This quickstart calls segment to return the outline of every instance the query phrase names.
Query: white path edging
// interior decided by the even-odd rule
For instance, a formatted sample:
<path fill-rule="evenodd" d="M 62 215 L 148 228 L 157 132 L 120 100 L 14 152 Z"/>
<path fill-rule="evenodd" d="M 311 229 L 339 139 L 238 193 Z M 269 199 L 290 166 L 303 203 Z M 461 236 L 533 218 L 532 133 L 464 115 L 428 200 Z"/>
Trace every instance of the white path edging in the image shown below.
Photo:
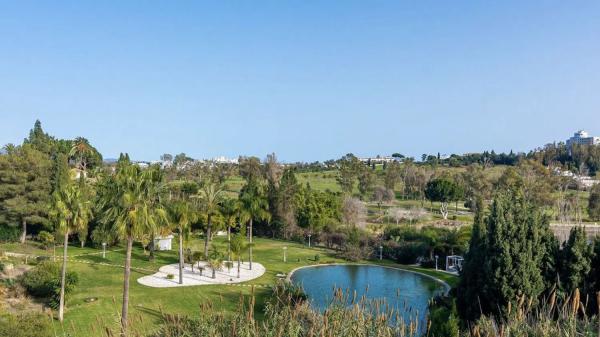
<path fill-rule="evenodd" d="M 183 284 L 179 284 L 179 264 L 172 264 L 161 267 L 158 272 L 151 275 L 141 277 L 137 279 L 137 282 L 143 285 L 151 287 L 160 288 L 207 285 L 219 285 L 236 284 L 249 281 L 257 278 L 263 275 L 266 271 L 265 267 L 259 263 L 253 262 L 251 271 L 247 262 L 240 265 L 240 278 L 237 278 L 237 262 L 234 262 L 230 272 L 224 265 L 221 271 L 216 271 L 216 276 L 214 280 L 212 277 L 212 270 L 206 266 L 207 262 L 200 262 L 200 266 L 204 268 L 201 276 L 196 264 L 193 273 L 190 265 L 186 263 L 183 273 Z M 173 275 L 172 279 L 166 278 L 169 274 Z"/>

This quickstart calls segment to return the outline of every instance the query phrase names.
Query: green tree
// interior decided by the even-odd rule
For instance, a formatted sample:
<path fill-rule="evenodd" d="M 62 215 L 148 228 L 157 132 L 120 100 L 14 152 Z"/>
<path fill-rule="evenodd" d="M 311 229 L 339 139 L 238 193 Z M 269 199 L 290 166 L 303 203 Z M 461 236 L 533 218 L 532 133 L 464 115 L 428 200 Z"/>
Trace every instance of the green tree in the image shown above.
<path fill-rule="evenodd" d="M 140 169 L 139 166 L 131 164 L 127 155 L 121 155 L 114 175 L 109 176 L 105 187 L 101 189 L 105 193 L 98 198 L 103 210 L 103 216 L 102 221 L 106 224 L 112 224 L 112 228 L 119 237 L 126 240 L 126 249 L 122 308 L 121 317 L 121 329 L 123 335 L 127 335 L 130 274 L 131 274 L 131 257 L 133 242 L 153 231 L 162 224 L 168 222 L 167 215 L 160 199 L 160 188 L 162 184 L 162 175 L 158 166 L 153 166 L 145 170 Z"/>
<path fill-rule="evenodd" d="M 592 189 L 590 192 L 590 195 L 588 201 L 588 214 L 590 219 L 596 221 L 600 221 L 600 184 L 596 184 Z"/>
<path fill-rule="evenodd" d="M 397 161 L 393 161 L 386 167 L 384 179 L 384 187 L 389 190 L 395 190 L 396 186 L 401 180 L 401 169 L 400 165 Z"/>
<path fill-rule="evenodd" d="M 372 170 L 362 165 L 358 175 L 358 188 L 362 199 L 372 195 L 375 183 L 375 175 Z"/>
<path fill-rule="evenodd" d="M 252 271 L 253 225 L 253 220 L 259 220 L 268 221 L 271 219 L 271 215 L 268 211 L 268 202 L 263 187 L 255 181 L 250 180 L 242 189 L 240 193 L 239 198 L 241 205 L 241 209 L 247 216 L 249 223 L 248 233 L 249 245 L 249 267 Z"/>
<path fill-rule="evenodd" d="M 67 261 L 68 241 L 70 233 L 82 231 L 82 227 L 86 229 L 92 214 L 90 201 L 83 184 L 73 183 L 67 184 L 62 188 L 54 193 L 51 214 L 56 221 L 58 231 L 64 235 L 63 244 L 63 256 L 61 276 L 61 284 L 59 308 L 59 320 L 63 322 L 64 310 L 65 284 L 67 269 Z"/>
<path fill-rule="evenodd" d="M 588 244 L 585 232 L 582 227 L 572 227 L 568 239 L 564 245 L 562 252 L 562 259 L 561 264 L 562 268 L 561 286 L 566 292 L 570 294 L 576 289 L 583 289 L 585 279 L 587 274 L 590 272 L 593 253 L 592 247 Z"/>
<path fill-rule="evenodd" d="M 526 298 L 535 301 L 545 289 L 543 270 L 543 264 L 547 249 L 546 240 L 549 230 L 548 219 L 524 197 L 520 190 L 501 191 L 496 197 L 484 222 L 479 212 L 473 228 L 473 234 L 465 262 L 457 295 L 460 314 L 467 320 L 474 320 L 481 314 L 506 314 L 505 309 L 509 302 L 514 302 L 521 298 Z"/>
<path fill-rule="evenodd" d="M 277 211 L 279 219 L 283 224 L 283 234 L 284 238 L 289 239 L 289 229 L 295 227 L 297 224 L 296 214 L 297 216 L 296 201 L 297 195 L 300 188 L 293 170 L 294 169 L 288 168 L 284 170 L 279 187 L 277 202 Z"/>
<path fill-rule="evenodd" d="M 52 189 L 51 178 L 52 163 L 48 156 L 29 145 L 7 148 L 7 154 L 0 156 L 0 223 L 12 225 L 20 224 L 21 228 L 20 242 L 24 244 L 27 233 L 28 224 L 38 225 L 45 229 L 51 227 L 48 218 L 48 206 Z"/>
<path fill-rule="evenodd" d="M 360 161 L 352 154 L 347 154 L 338 161 L 338 175 L 336 179 L 343 193 L 351 194 L 357 177 L 358 170 L 362 165 Z"/>
<path fill-rule="evenodd" d="M 459 199 L 461 195 L 461 191 L 458 185 L 451 180 L 446 178 L 437 178 L 428 182 L 425 192 L 425 195 L 427 199 L 433 202 L 440 202 L 440 212 L 444 219 L 447 219 L 448 213 L 448 203 L 455 201 Z"/>
<path fill-rule="evenodd" d="M 179 244 L 179 284 L 183 284 L 184 254 L 184 238 L 188 233 L 193 222 L 196 221 L 197 213 L 192 204 L 187 200 L 174 200 L 169 203 L 167 210 L 170 224 L 178 230 Z"/>
<path fill-rule="evenodd" d="M 237 278 L 240 278 L 240 272 L 241 258 L 242 254 L 244 254 L 248 247 L 248 245 L 245 240 L 245 239 L 242 234 L 237 234 L 232 237 L 231 242 L 231 251 L 236 258 L 237 260 Z"/>
<path fill-rule="evenodd" d="M 221 203 L 224 197 L 224 190 L 222 184 L 208 179 L 201 187 L 197 196 L 200 201 L 201 208 L 207 217 L 207 223 L 205 235 L 205 242 L 204 249 L 205 257 L 208 258 L 209 243 L 212 239 L 212 233 L 213 217 L 221 215 Z"/>
<path fill-rule="evenodd" d="M 222 213 L 224 220 L 224 222 L 227 227 L 227 240 L 228 244 L 227 255 L 227 261 L 231 261 L 231 229 L 237 226 L 238 217 L 240 209 L 240 202 L 236 199 L 226 198 L 223 202 L 222 209 Z"/>

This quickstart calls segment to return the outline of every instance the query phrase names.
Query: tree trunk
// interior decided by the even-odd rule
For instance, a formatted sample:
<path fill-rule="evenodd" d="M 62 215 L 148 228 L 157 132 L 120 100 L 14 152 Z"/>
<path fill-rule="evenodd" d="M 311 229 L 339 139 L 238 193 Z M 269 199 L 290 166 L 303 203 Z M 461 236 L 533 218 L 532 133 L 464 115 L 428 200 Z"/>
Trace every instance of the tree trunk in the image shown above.
<path fill-rule="evenodd" d="M 252 270 L 252 235 L 253 221 L 251 217 L 249 225 L 249 270 Z"/>
<path fill-rule="evenodd" d="M 215 279 L 216 277 L 216 272 L 215 268 L 212 268 L 212 278 Z"/>
<path fill-rule="evenodd" d="M 62 322 L 63 320 L 64 314 L 65 292 L 66 273 L 67 263 L 68 236 L 68 231 L 66 231 L 64 237 L 63 260 L 62 268 L 61 273 L 61 287 L 60 291 L 59 310 L 59 321 Z"/>
<path fill-rule="evenodd" d="M 124 272 L 123 299 L 122 303 L 121 326 L 121 336 L 127 336 L 127 327 L 128 323 L 127 318 L 128 314 L 129 292 L 129 283 L 131 268 L 131 259 L 133 240 L 133 236 L 128 236 L 127 241 L 126 256 Z"/>
<path fill-rule="evenodd" d="M 155 253 L 154 255 L 155 249 L 154 243 L 155 239 L 155 237 L 156 236 L 152 235 L 150 240 L 149 249 L 149 261 L 151 261 L 151 262 L 155 260 Z"/>
<path fill-rule="evenodd" d="M 22 222 L 22 233 L 20 239 L 20 243 L 23 244 L 25 243 L 27 231 L 27 224 L 26 220 L 23 219 Z"/>
<path fill-rule="evenodd" d="M 80 242 L 81 248 L 84 248 L 84 245 L 85 243 L 82 239 Z"/>
<path fill-rule="evenodd" d="M 239 254 L 238 255 L 237 270 L 237 278 L 240 278 L 240 268 L 241 260 L 240 262 L 241 258 Z"/>
<path fill-rule="evenodd" d="M 208 249 L 211 233 L 211 216 L 212 215 L 208 214 L 207 228 L 205 237 L 204 254 L 206 260 L 208 260 Z"/>
<path fill-rule="evenodd" d="M 183 284 L 183 271 L 184 265 L 183 246 L 183 232 L 182 227 L 179 227 L 179 284 Z"/>
<path fill-rule="evenodd" d="M 231 226 L 228 225 L 228 261 L 231 261 Z"/>

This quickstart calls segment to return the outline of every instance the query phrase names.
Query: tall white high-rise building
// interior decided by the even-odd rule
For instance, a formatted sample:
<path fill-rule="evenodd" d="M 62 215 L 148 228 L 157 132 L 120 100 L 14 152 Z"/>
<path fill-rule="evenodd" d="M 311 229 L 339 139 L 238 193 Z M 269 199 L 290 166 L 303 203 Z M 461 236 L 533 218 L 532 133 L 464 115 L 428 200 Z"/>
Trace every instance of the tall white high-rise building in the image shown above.
<path fill-rule="evenodd" d="M 575 133 L 573 137 L 569 138 L 566 143 L 569 147 L 573 144 L 588 145 L 599 145 L 600 143 L 600 137 L 589 136 L 589 135 L 585 130 L 580 130 Z"/>

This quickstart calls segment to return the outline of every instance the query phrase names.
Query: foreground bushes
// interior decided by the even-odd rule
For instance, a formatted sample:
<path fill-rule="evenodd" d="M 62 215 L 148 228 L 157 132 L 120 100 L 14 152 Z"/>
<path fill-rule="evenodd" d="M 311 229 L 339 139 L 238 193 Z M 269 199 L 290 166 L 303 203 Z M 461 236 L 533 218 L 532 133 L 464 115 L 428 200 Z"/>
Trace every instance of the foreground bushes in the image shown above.
<path fill-rule="evenodd" d="M 390 314 L 373 315 L 372 312 L 379 312 L 379 304 L 363 301 L 346 307 L 347 300 L 342 293 L 336 294 L 337 299 L 328 310 L 322 313 L 312 310 L 296 289 L 283 287 L 276 290 L 272 300 L 267 303 L 265 310 L 265 318 L 262 322 L 255 321 L 253 309 L 253 299 L 241 306 L 232 317 L 218 312 L 209 305 L 202 307 L 199 315 L 193 318 L 179 315 L 163 315 L 164 320 L 159 330 L 150 336 L 155 337 L 191 337 L 200 336 L 223 337 L 237 336 L 254 337 L 309 337 L 332 336 L 355 337 L 392 337 L 401 336 L 406 337 L 417 336 L 417 325 L 413 323 L 405 324 L 401 317 Z"/>
<path fill-rule="evenodd" d="M 17 315 L 9 314 L 0 316 L 0 336 L 21 337 L 54 337 L 51 318 L 40 313 L 22 313 Z"/>
<path fill-rule="evenodd" d="M 44 261 L 39 264 L 33 269 L 25 274 L 21 279 L 21 283 L 25 287 L 29 294 L 33 296 L 47 299 L 50 307 L 54 308 L 58 307 L 60 292 L 60 275 L 61 269 L 59 264 L 48 261 Z M 69 294 L 74 288 L 78 282 L 78 275 L 74 272 L 67 272 L 65 288 L 65 294 Z"/>

